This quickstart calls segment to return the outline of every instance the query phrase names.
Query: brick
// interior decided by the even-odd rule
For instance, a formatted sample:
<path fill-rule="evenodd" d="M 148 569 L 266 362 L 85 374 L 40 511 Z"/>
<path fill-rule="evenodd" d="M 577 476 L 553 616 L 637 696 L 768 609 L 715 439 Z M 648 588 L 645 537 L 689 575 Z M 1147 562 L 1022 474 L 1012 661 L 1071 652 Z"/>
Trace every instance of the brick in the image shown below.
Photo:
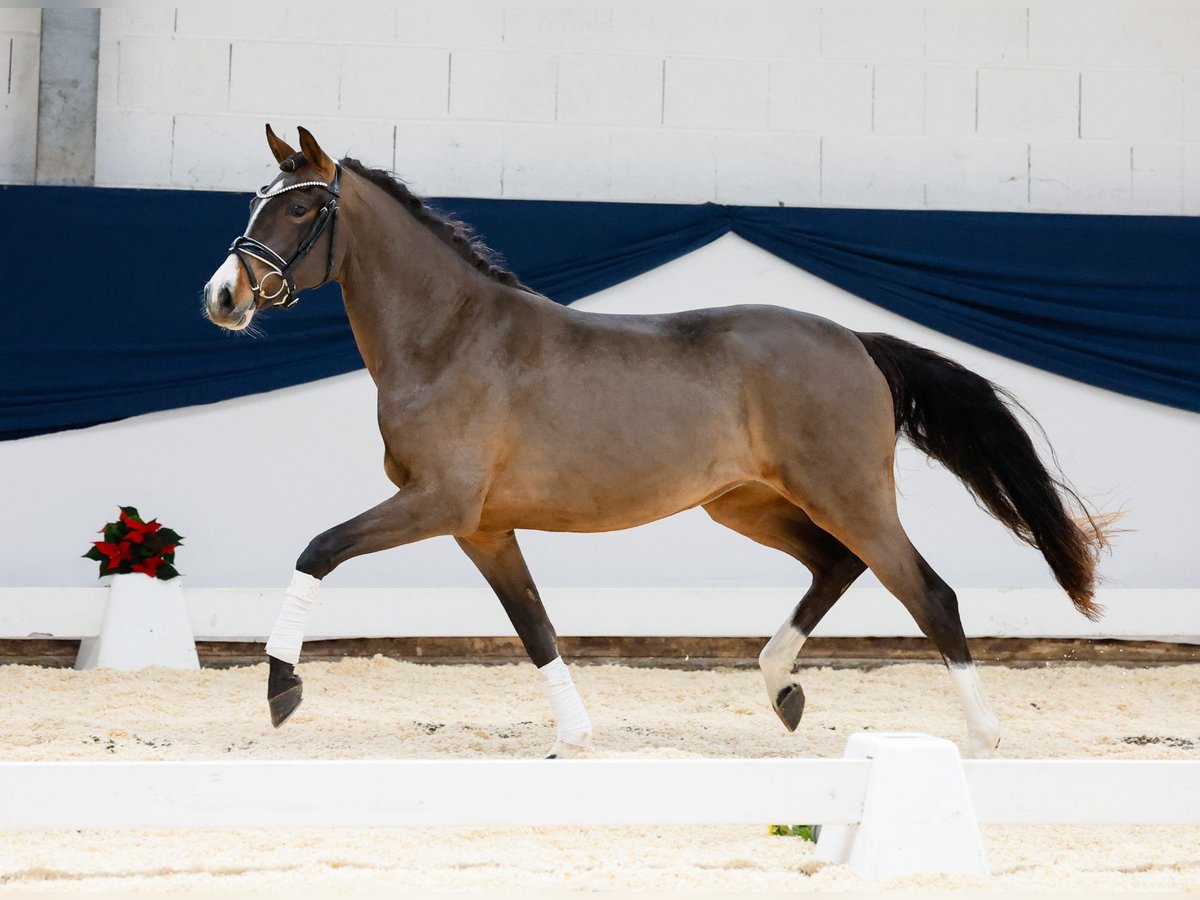
<path fill-rule="evenodd" d="M 1128 211 L 1130 204 L 1130 144 L 1082 141 L 1068 142 L 1033 142 L 1030 147 L 1030 205 L 1032 210 L 1085 213 L 1120 213 Z"/>
<path fill-rule="evenodd" d="M 611 33 L 611 47 L 616 51 L 661 54 L 707 54 L 720 55 L 722 46 L 721 36 L 716 30 L 716 5 L 700 2 L 689 6 L 685 12 L 678 6 L 660 3 L 619 3 L 612 6 Z"/>
<path fill-rule="evenodd" d="M 925 89 L 925 134 L 931 136 L 966 136 L 974 133 L 976 114 L 976 69 L 963 66 L 931 66 L 926 68 Z"/>
<path fill-rule="evenodd" d="M 985 4 L 935 4 L 927 6 L 925 16 L 925 60 L 970 63 L 1022 63 L 1026 60 L 1028 11 L 1025 3 L 1003 2 Z"/>
<path fill-rule="evenodd" d="M 1183 76 L 1178 72 L 1087 71 L 1082 74 L 1081 137 L 1103 139 L 1157 141 L 1180 140 L 1183 134 Z"/>
<path fill-rule="evenodd" d="M 450 51 L 437 49 L 355 45 L 342 48 L 340 111 L 346 115 L 379 118 L 444 118 L 447 114 L 449 94 L 449 73 Z"/>
<path fill-rule="evenodd" d="M 528 51 L 500 51 L 467 50 L 452 52 L 450 111 L 453 118 L 499 121 L 550 121 L 554 120 L 557 71 L 556 58 L 551 54 Z"/>
<path fill-rule="evenodd" d="M 1200 73 L 1194 72 L 1184 73 L 1184 114 L 1183 135 L 1184 141 L 1200 141 Z"/>
<path fill-rule="evenodd" d="M 261 117 L 225 114 L 219 115 L 181 114 L 175 117 L 175 131 L 170 180 L 178 188 L 230 190 L 250 193 L 279 172 L 265 142 Z"/>
<path fill-rule="evenodd" d="M 1200 144 L 1185 144 L 1183 148 L 1183 213 L 1187 215 L 1200 215 Z"/>
<path fill-rule="evenodd" d="M 663 61 L 656 57 L 600 54 L 563 54 L 558 60 L 557 121 L 564 122 L 599 124 L 650 125 L 660 123 L 663 111 Z"/>
<path fill-rule="evenodd" d="M 395 32 L 398 11 L 393 8 L 364 4 L 346 8 L 343 12 L 335 14 L 326 5 L 294 6 L 287 7 L 284 22 L 284 36 L 297 41 L 317 43 L 342 42 L 371 42 L 390 41 Z"/>
<path fill-rule="evenodd" d="M 451 4 L 406 4 L 397 11 L 394 39 L 397 43 L 458 49 L 469 48 L 497 48 L 503 46 L 504 18 L 504 6 L 489 0 L 456 0 Z"/>
<path fill-rule="evenodd" d="M 559 51 L 606 50 L 611 46 L 612 9 L 574 5 L 556 6 L 512 5 L 504 9 L 503 39 L 505 46 L 516 48 L 533 48 Z"/>
<path fill-rule="evenodd" d="M 107 7 L 101 9 L 100 32 L 101 40 L 115 40 L 134 35 L 167 37 L 174 33 L 175 28 L 176 10 L 170 7 Z"/>
<path fill-rule="evenodd" d="M 503 196 L 507 198 L 573 200 L 607 200 L 611 193 L 611 133 L 609 129 L 534 125 L 509 125 L 504 130 Z"/>
<path fill-rule="evenodd" d="M 6 77 L 7 89 L 0 93 L 0 183 L 31 183 L 35 180 L 38 96 L 39 86 L 40 38 L 37 34 L 13 33 L 0 40 L 0 73 L 12 73 Z"/>
<path fill-rule="evenodd" d="M 822 167 L 822 203 L 826 206 L 881 208 L 922 208 L 924 204 L 924 140 L 919 138 L 834 136 L 823 138 Z"/>
<path fill-rule="evenodd" d="M 1039 65 L 1094 66 L 1109 68 L 1192 68 L 1200 56 L 1200 5 L 1176 0 L 1139 0 L 1135 3 L 1122 0 L 1095 0 L 1085 4 L 1062 2 L 1042 2 L 1030 4 L 1029 62 Z"/>
<path fill-rule="evenodd" d="M 233 41 L 232 63 L 229 81 L 229 108 L 234 111 L 274 115 L 309 116 L 334 113 L 338 110 L 341 56 L 340 49 L 331 45 L 238 41 Z"/>
<path fill-rule="evenodd" d="M 173 184 L 172 173 L 173 115 L 169 112 L 125 111 L 114 109 L 100 109 L 97 113 L 95 176 L 97 186 L 116 187 L 169 187 Z"/>
<path fill-rule="evenodd" d="M 874 85 L 873 92 L 872 131 L 877 134 L 894 135 L 919 135 L 924 132 L 925 109 L 926 73 L 924 68 L 915 66 L 878 65 L 873 70 Z"/>
<path fill-rule="evenodd" d="M 674 126 L 748 129 L 765 127 L 767 123 L 768 68 L 765 62 L 749 60 L 698 58 L 671 58 L 666 61 L 664 88 L 663 123 Z"/>
<path fill-rule="evenodd" d="M 613 134 L 612 180 L 612 200 L 652 202 L 703 202 L 713 200 L 716 193 L 714 139 L 711 133 L 681 129 L 623 129 Z"/>
<path fill-rule="evenodd" d="M 984 69 L 978 72 L 978 132 L 979 136 L 1034 139 L 1041 138 L 1071 138 L 1078 136 L 1079 120 L 1079 84 L 1077 72 L 1065 70 L 1035 69 Z"/>
<path fill-rule="evenodd" d="M 194 112 L 217 112 L 228 108 L 230 46 L 228 42 L 204 39 L 145 37 L 134 37 L 120 39 L 118 51 L 119 69 L 117 104 L 121 109 Z"/>
<path fill-rule="evenodd" d="M 724 55 L 757 58 L 790 59 L 817 59 L 820 55 L 821 4 L 812 0 L 749 0 L 734 4 L 721 3 L 715 12 L 714 33 L 719 39 L 719 54 Z"/>
<path fill-rule="evenodd" d="M 1184 153 L 1182 145 L 1172 144 L 1135 144 L 1132 149 L 1131 194 L 1131 211 L 1136 213 L 1157 214 L 1177 214 L 1182 211 L 1183 193 L 1183 169 Z"/>
<path fill-rule="evenodd" d="M 909 2 L 894 2 L 854 0 L 844 0 L 840 3 L 823 5 L 821 13 L 821 53 L 825 58 L 862 60 L 874 62 L 920 60 L 924 54 L 924 11 L 922 5 Z"/>
<path fill-rule="evenodd" d="M 872 72 L 870 66 L 853 63 L 811 62 L 771 62 L 769 78 L 769 112 L 771 129 L 833 133 L 868 133 L 871 125 L 871 90 Z"/>
<path fill-rule="evenodd" d="M 394 168 L 421 194 L 434 196 L 500 198 L 503 168 L 503 129 L 497 126 L 454 122 L 408 122 L 397 124 Z"/>
<path fill-rule="evenodd" d="M 19 34 L 40 35 L 41 29 L 41 8 L 0 8 L 0 31 L 9 34 Z"/>
<path fill-rule="evenodd" d="M 226 40 L 277 40 L 286 34 L 286 12 L 282 7 L 247 4 L 237 5 L 229 3 L 208 3 L 176 8 L 175 35 L 182 37 L 211 37 Z"/>
<path fill-rule="evenodd" d="M 925 205 L 931 209 L 980 210 L 1021 210 L 1027 207 L 1027 183 L 1028 163 L 1027 144 L 1022 141 L 998 141 L 967 139 L 934 139 L 925 141 Z"/>
<path fill-rule="evenodd" d="M 820 138 L 814 135 L 730 132 L 715 136 L 716 172 L 716 202 L 744 205 L 791 206 L 815 205 L 820 200 Z"/>
<path fill-rule="evenodd" d="M 97 110 L 116 109 L 118 105 L 119 71 L 119 42 L 115 39 L 107 39 L 102 36 L 98 46 L 97 79 Z"/>

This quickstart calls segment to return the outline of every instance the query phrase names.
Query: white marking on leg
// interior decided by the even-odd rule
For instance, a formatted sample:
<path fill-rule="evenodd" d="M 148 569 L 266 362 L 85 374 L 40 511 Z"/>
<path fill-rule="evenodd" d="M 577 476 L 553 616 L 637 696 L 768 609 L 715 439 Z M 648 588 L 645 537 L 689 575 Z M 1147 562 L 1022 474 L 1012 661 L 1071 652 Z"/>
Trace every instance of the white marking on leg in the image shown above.
<path fill-rule="evenodd" d="M 964 708 L 967 723 L 968 735 L 966 745 L 966 755 L 971 758 L 988 758 L 1000 742 L 1000 730 L 998 721 L 984 693 L 975 665 L 971 662 L 963 664 L 949 663 L 947 667 Z"/>
<path fill-rule="evenodd" d="M 544 679 L 544 686 L 556 724 L 558 738 L 551 751 L 551 755 L 561 759 L 583 755 L 591 745 L 592 735 L 592 725 L 567 667 L 560 656 L 538 669 Z"/>
<path fill-rule="evenodd" d="M 764 647 L 759 655 L 758 661 L 765 680 L 770 701 L 774 704 L 782 690 L 793 682 L 793 675 L 795 662 L 808 635 L 793 624 L 789 618 Z"/>
<path fill-rule="evenodd" d="M 315 599 L 320 580 L 310 575 L 295 570 L 291 583 L 286 591 L 283 604 L 274 627 L 266 645 L 268 655 L 294 665 L 298 662 L 309 612 Z"/>

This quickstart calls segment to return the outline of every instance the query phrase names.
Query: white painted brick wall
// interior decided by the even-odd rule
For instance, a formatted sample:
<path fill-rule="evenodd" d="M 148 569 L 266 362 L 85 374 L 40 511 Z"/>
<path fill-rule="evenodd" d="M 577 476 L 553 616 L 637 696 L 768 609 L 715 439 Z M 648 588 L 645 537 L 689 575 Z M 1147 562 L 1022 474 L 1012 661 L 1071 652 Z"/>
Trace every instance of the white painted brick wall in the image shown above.
<path fill-rule="evenodd" d="M 40 8 L 0 9 L 0 75 L 5 90 L 0 96 L 0 183 L 31 183 L 35 176 L 40 32 Z"/>
<path fill-rule="evenodd" d="M 1196 213 L 1200 204 L 1200 4 L 1191 0 L 852 0 L 579 2 L 462 0 L 443 5 L 411 1 L 395 7 L 362 7 L 338 15 L 324 9 L 232 6 L 103 10 L 96 175 L 100 184 L 250 190 L 271 170 L 261 131 L 268 119 L 286 134 L 305 123 L 335 152 L 349 151 L 372 163 L 396 167 L 421 192 L 446 195 L 651 201 L 1095 212 Z M 5 96 L 0 122 L 0 179 L 31 179 L 37 68 L 31 89 Z M 0 10 L 0 62 L 12 37 L 37 51 L 36 11 Z"/>

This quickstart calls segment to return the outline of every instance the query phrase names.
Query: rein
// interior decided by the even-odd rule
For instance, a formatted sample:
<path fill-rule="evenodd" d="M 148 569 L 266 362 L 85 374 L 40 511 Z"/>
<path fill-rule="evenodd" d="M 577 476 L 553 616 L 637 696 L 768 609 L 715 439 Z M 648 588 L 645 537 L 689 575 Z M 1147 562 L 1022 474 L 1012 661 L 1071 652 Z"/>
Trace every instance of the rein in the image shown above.
<path fill-rule="evenodd" d="M 266 300 L 270 305 L 291 308 L 299 298 L 291 273 L 307 255 L 325 231 L 329 229 L 329 238 L 326 273 L 322 283 L 329 280 L 332 273 L 333 254 L 340 189 L 341 165 L 335 163 L 335 173 L 331 182 L 312 181 L 300 182 L 270 192 L 266 186 L 256 191 L 256 198 L 264 202 L 296 189 L 318 187 L 328 192 L 331 197 L 321 208 L 314 222 L 290 258 L 285 259 L 278 253 L 261 242 L 244 234 L 235 238 L 228 251 L 236 256 L 246 272 L 256 302 Z M 270 268 L 261 281 L 257 280 L 247 257 L 254 258 Z M 272 294 L 265 293 L 265 286 L 271 275 L 279 278 L 279 286 Z"/>

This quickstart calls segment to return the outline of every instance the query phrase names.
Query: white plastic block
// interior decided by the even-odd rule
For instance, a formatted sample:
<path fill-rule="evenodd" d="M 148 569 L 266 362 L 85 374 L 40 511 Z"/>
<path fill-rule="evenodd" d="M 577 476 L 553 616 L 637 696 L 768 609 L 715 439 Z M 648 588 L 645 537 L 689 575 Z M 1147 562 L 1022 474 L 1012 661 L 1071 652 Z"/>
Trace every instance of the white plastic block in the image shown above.
<path fill-rule="evenodd" d="M 163 111 L 129 111 L 99 108 L 97 112 L 97 123 L 95 169 L 95 184 L 102 187 L 172 187 L 171 163 L 172 159 L 173 114 Z"/>
<path fill-rule="evenodd" d="M 169 112 L 220 112 L 228 107 L 230 43 L 222 40 L 161 37 L 133 37 L 121 38 L 118 52 L 119 70 L 117 101 L 121 109 Z"/>
<path fill-rule="evenodd" d="M 1019 64 L 1025 62 L 1027 47 L 1028 3 L 1010 0 L 983 4 L 959 4 L 953 3 L 927 4 L 925 8 L 925 60 L 981 64 L 988 63 Z"/>
<path fill-rule="evenodd" d="M 924 56 L 924 10 L 922 5 L 909 2 L 888 2 L 884 0 L 845 0 L 839 3 L 822 5 L 821 53 L 824 57 L 832 59 L 851 59 L 875 62 L 919 60 Z"/>
<path fill-rule="evenodd" d="M 870 66 L 858 63 L 774 61 L 770 65 L 769 79 L 770 101 L 770 124 L 773 130 L 805 131 L 826 134 L 867 134 L 871 128 L 872 92 L 872 72 Z"/>
<path fill-rule="evenodd" d="M 1067 139 L 1076 137 L 1079 129 L 1079 76 L 1075 71 L 1046 69 L 984 68 L 978 72 L 978 132 L 979 136 L 1027 139 L 1048 138 Z"/>
<path fill-rule="evenodd" d="M 990 869 L 957 747 L 949 741 L 921 734 L 899 733 L 858 733 L 849 738 L 843 759 L 870 759 L 872 763 L 860 825 L 827 825 L 820 831 L 815 854 L 818 861 L 849 865 L 860 877 L 876 880 L 935 873 L 988 876 Z"/>
<path fill-rule="evenodd" d="M 716 202 L 742 205 L 795 206 L 816 205 L 820 198 L 820 139 L 817 135 L 795 134 L 729 132 L 715 135 L 716 166 Z"/>
<path fill-rule="evenodd" d="M 497 198 L 501 196 L 504 136 L 503 129 L 494 125 L 451 122 L 424 122 L 402 121 L 396 125 L 395 156 L 394 167 L 418 193 L 422 195 Z"/>
<path fill-rule="evenodd" d="M 466 50 L 452 52 L 450 113 L 453 118 L 498 121 L 552 121 L 555 116 L 556 57 L 552 54 L 532 51 L 505 51 Z"/>
<path fill-rule="evenodd" d="M 342 48 L 340 111 L 343 115 L 373 118 L 443 118 L 448 114 L 450 54 L 449 50 L 378 45 L 351 45 Z"/>
<path fill-rule="evenodd" d="M 1183 195 L 1183 171 L 1184 149 L 1180 144 L 1135 144 L 1133 145 L 1130 212 L 1146 214 L 1178 214 L 1182 211 Z"/>
<path fill-rule="evenodd" d="M 925 205 L 931 209 L 1016 211 L 1027 208 L 1028 151 L 1026 142 L 964 139 L 928 139 L 925 145 Z"/>
<path fill-rule="evenodd" d="M 114 575 L 110 585 L 110 593 L 98 637 L 82 639 L 75 665 L 75 669 L 108 668 L 131 671 L 150 666 L 159 666 L 176 669 L 200 669 L 187 610 L 184 603 L 180 578 L 163 581 L 142 574 Z"/>
<path fill-rule="evenodd" d="M 558 51 L 601 51 L 610 48 L 612 10 L 603 6 L 591 6 L 567 4 L 558 7 L 547 5 L 510 4 L 504 9 L 503 38 L 506 47 L 553 50 Z"/>
<path fill-rule="evenodd" d="M 823 139 L 822 166 L 822 205 L 876 208 L 924 208 L 924 140 L 920 138 L 890 137 L 873 137 L 867 138 L 832 136 Z"/>
<path fill-rule="evenodd" d="M 232 45 L 231 66 L 229 78 L 229 110 L 273 116 L 287 115 L 305 117 L 324 114 L 335 114 L 338 109 L 341 56 L 340 49 L 333 45 L 256 41 L 234 41 Z M 294 124 L 304 124 L 301 119 Z"/>
<path fill-rule="evenodd" d="M 931 66 L 926 68 L 924 122 L 926 135 L 954 137 L 971 135 L 975 132 L 977 88 L 977 72 L 975 68 L 963 66 Z"/>
<path fill-rule="evenodd" d="M 578 126 L 511 125 L 504 128 L 504 159 L 502 196 L 509 198 L 569 200 L 607 200 L 611 190 L 610 129 Z"/>
<path fill-rule="evenodd" d="M 712 133 L 682 129 L 625 129 L 613 135 L 612 170 L 612 200 L 651 202 L 704 202 L 714 200 L 716 186 L 714 137 Z"/>
<path fill-rule="evenodd" d="M 877 134 L 892 135 L 919 135 L 925 132 L 925 119 L 926 69 L 918 66 L 879 65 L 874 67 L 873 74 L 874 80 L 872 122 L 872 131 Z"/>
<path fill-rule="evenodd" d="M 557 121 L 581 124 L 653 125 L 660 123 L 663 112 L 663 59 L 653 56 L 590 54 L 562 54 L 558 60 Z"/>
<path fill-rule="evenodd" d="M 766 61 L 730 59 L 695 58 L 671 58 L 666 61 L 664 86 L 663 123 L 669 126 L 748 130 L 767 126 L 768 67 Z"/>
<path fill-rule="evenodd" d="M 1090 213 L 1120 213 L 1128 211 L 1130 202 L 1131 148 L 1129 144 L 1102 142 L 1075 141 L 1071 142 L 1033 142 L 1030 147 L 1030 208 L 1035 211 Z"/>
<path fill-rule="evenodd" d="M 1148 68 L 1153 69 L 1192 68 L 1200 56 L 1200 4 L 1177 0 L 1100 0 L 1085 3 L 1073 2 L 1039 2 L 1029 4 L 1029 62 L 1036 65 L 1090 66 L 1109 68 Z"/>
<path fill-rule="evenodd" d="M 1084 71 L 1082 78 L 1082 91 L 1080 121 L 1080 135 L 1086 139 L 1161 141 L 1180 140 L 1183 135 L 1183 74 L 1178 72 Z"/>

